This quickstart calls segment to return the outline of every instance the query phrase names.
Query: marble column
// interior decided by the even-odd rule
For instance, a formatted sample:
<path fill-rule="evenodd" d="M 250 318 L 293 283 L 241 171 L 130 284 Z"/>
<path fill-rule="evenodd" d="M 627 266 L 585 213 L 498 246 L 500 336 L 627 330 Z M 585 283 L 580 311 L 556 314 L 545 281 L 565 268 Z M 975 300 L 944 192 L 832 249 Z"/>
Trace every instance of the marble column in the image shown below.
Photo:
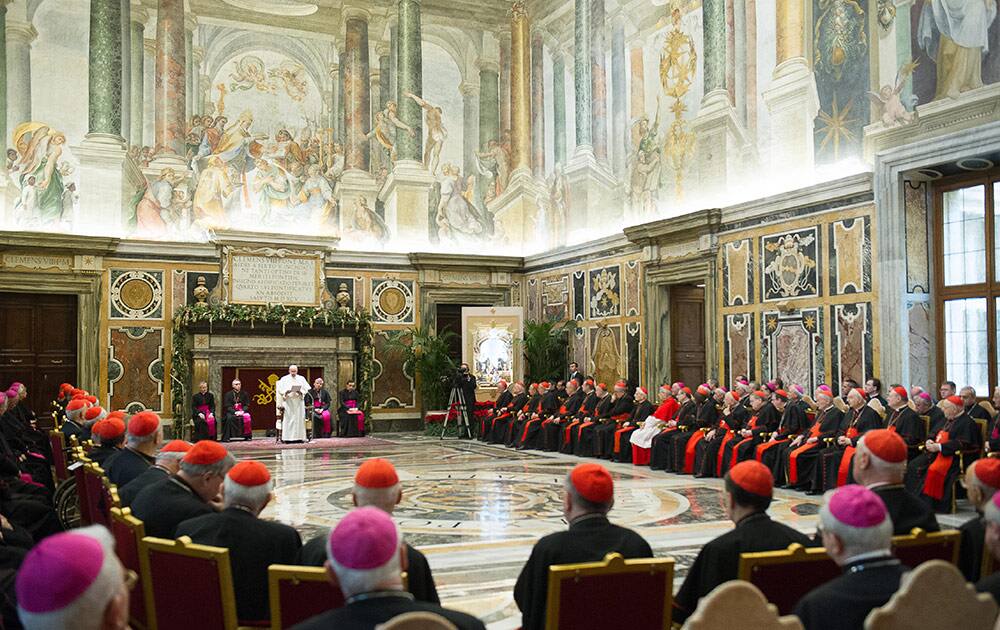
<path fill-rule="evenodd" d="M 335 142 L 340 142 L 340 130 L 339 125 L 340 121 L 339 114 L 340 109 L 339 104 L 341 97 L 340 89 L 341 85 L 340 76 L 340 67 L 339 63 L 335 62 L 330 64 L 330 68 L 329 72 L 331 80 L 331 100 L 329 104 L 329 125 L 332 130 L 333 136 Z"/>
<path fill-rule="evenodd" d="M 384 109 L 388 101 L 393 100 L 391 93 L 391 85 L 392 81 L 391 72 L 390 49 L 389 44 L 380 44 L 376 47 L 379 63 L 379 89 L 378 110 Z"/>
<path fill-rule="evenodd" d="M 184 37 L 185 61 L 185 121 L 189 121 L 194 111 L 194 77 L 195 73 L 194 54 L 194 33 L 197 23 L 193 16 L 189 15 L 185 19 L 185 33 Z"/>
<path fill-rule="evenodd" d="M 814 168 L 814 122 L 819 109 L 819 101 L 814 74 L 805 55 L 805 0 L 790 0 L 776 4 L 776 66 L 773 72 L 771 85 L 763 92 L 763 99 L 769 111 L 770 123 L 770 173 L 791 177 L 812 175 Z"/>
<path fill-rule="evenodd" d="M 185 36 L 184 0 L 158 0 L 156 39 L 157 43 L 154 98 L 155 102 L 155 145 L 158 159 L 171 161 L 180 166 L 184 165 L 183 157 L 185 148 L 186 61 Z"/>
<path fill-rule="evenodd" d="M 739 178 L 742 164 L 742 155 L 748 141 L 744 126 L 734 107 L 727 84 L 727 62 L 730 39 L 728 33 L 731 23 L 726 20 L 726 0 L 703 0 L 704 32 L 703 70 L 704 82 L 702 99 L 698 114 L 692 126 L 695 133 L 695 171 L 697 180 L 704 183 L 711 182 L 711 186 L 702 185 L 701 196 L 704 201 L 711 203 L 723 203 L 729 189 L 733 188 Z"/>
<path fill-rule="evenodd" d="M 12 133 L 18 125 L 32 120 L 31 57 L 32 44 L 38 34 L 33 25 L 29 23 L 6 20 L 7 81 L 6 85 L 7 101 L 7 121 L 8 133 Z"/>
<path fill-rule="evenodd" d="M 143 41 L 143 115 L 142 145 L 153 147 L 155 143 L 155 121 L 156 117 L 155 98 L 157 51 L 156 39 L 147 37 Z"/>
<path fill-rule="evenodd" d="M 192 68 L 191 87 L 192 91 L 191 104 L 191 115 L 201 115 L 204 111 L 204 102 L 203 87 L 201 82 L 202 76 L 201 70 L 205 54 L 205 49 L 199 46 L 195 46 L 192 50 Z"/>
<path fill-rule="evenodd" d="M 608 119 L 607 104 L 607 84 L 605 54 L 605 0 L 591 0 L 591 25 L 590 32 L 591 38 L 590 53 L 592 90 L 591 95 L 591 106 L 592 144 L 595 157 L 599 162 L 606 162 L 608 157 L 607 123 Z"/>
<path fill-rule="evenodd" d="M 531 92 L 530 41 L 529 21 L 526 14 L 514 12 L 512 20 L 511 30 L 510 82 L 511 98 L 511 169 L 512 175 L 518 171 L 531 171 Z"/>
<path fill-rule="evenodd" d="M 338 87 L 337 91 L 338 95 L 337 110 L 338 123 L 337 127 L 338 131 L 338 140 L 344 148 L 346 145 L 346 104 L 345 81 L 346 64 L 347 56 L 345 52 L 341 51 L 339 58 Z"/>
<path fill-rule="evenodd" d="M 644 75 L 644 66 L 643 47 L 635 44 L 630 50 L 630 69 L 629 78 L 630 100 L 630 119 L 635 120 L 646 115 Z M 633 145 L 637 144 L 639 140 L 638 130 L 635 126 L 631 131 L 630 135 Z"/>
<path fill-rule="evenodd" d="M 127 143 L 131 136 L 131 88 L 132 84 L 131 67 L 131 0 L 120 0 L 120 12 L 119 27 L 121 31 L 121 72 L 120 76 L 121 88 L 121 135 Z"/>
<path fill-rule="evenodd" d="M 122 85 L 123 33 L 128 24 L 123 25 L 122 0 L 90 0 L 90 15 L 88 73 L 89 88 L 88 111 L 88 133 L 80 145 L 72 147 L 73 154 L 79 159 L 78 173 L 81 184 L 79 214 L 74 221 L 86 230 L 98 233 L 117 233 L 123 226 L 124 211 L 129 199 L 133 198 L 143 178 L 135 163 L 126 159 L 126 145 L 122 133 L 122 118 L 123 112 Z"/>
<path fill-rule="evenodd" d="M 612 107 L 612 169 L 615 175 L 621 178 L 625 172 L 626 156 L 628 151 L 627 140 L 627 116 L 626 67 L 624 25 L 621 18 L 615 20 L 612 32 L 611 65 Z"/>
<path fill-rule="evenodd" d="M 481 60 L 478 62 L 480 86 L 479 135 L 479 149 L 484 151 L 490 140 L 500 140 L 500 113 L 498 65 L 493 62 Z"/>
<path fill-rule="evenodd" d="M 368 171 L 370 162 L 369 145 L 366 135 L 370 129 L 370 103 L 368 21 L 368 12 L 361 9 L 352 9 L 345 17 L 345 58 L 342 67 L 344 75 L 345 127 L 346 136 L 345 151 L 345 169 L 350 170 Z"/>
<path fill-rule="evenodd" d="M 512 129 L 511 112 L 510 68 L 511 62 L 511 34 L 508 29 L 501 29 L 497 35 L 500 49 L 499 62 L 499 75 L 502 79 L 499 85 L 500 124 L 501 136 Z"/>
<path fill-rule="evenodd" d="M 545 177 L 545 130 L 544 125 L 545 117 L 544 78 L 543 66 L 544 54 L 543 40 L 541 33 L 537 32 L 532 35 L 530 52 L 531 56 L 531 82 L 530 86 L 531 102 L 531 162 L 534 176 L 541 178 Z"/>
<path fill-rule="evenodd" d="M 131 120 L 131 129 L 128 143 L 133 146 L 142 146 L 144 130 L 144 77 L 145 73 L 144 38 L 145 23 L 148 18 L 148 13 L 137 6 L 132 9 L 130 24 L 130 63 L 131 67 L 130 84 L 130 98 L 128 104 Z"/>
<path fill-rule="evenodd" d="M 7 52 L 6 17 L 7 13 L 6 2 L 0 2 L 0 155 L 6 155 L 8 132 L 7 111 L 8 113 L 7 94 Z M 6 183 L 4 178 L 0 177 L 0 185 L 5 185 Z"/>
<path fill-rule="evenodd" d="M 565 76 L 566 72 L 564 54 L 560 51 L 554 51 L 552 56 L 553 60 L 553 117 L 554 131 L 553 135 L 554 151 L 554 158 L 557 168 L 565 168 L 567 155 L 566 120 L 566 85 Z"/>
<path fill-rule="evenodd" d="M 574 56 L 575 118 L 575 129 L 577 153 L 586 152 L 593 153 L 592 122 L 592 71 L 590 51 L 591 41 L 591 19 L 590 0 L 575 0 Z"/>
<path fill-rule="evenodd" d="M 423 113 L 421 108 L 413 99 L 406 97 L 407 92 L 422 97 L 422 62 L 421 5 L 420 0 L 399 0 L 397 16 L 397 48 L 398 52 L 397 67 L 397 79 L 398 91 L 396 97 L 398 103 L 400 119 L 416 131 L 413 136 L 401 131 L 396 134 L 398 160 L 418 162 L 422 160 L 423 140 Z"/>
<path fill-rule="evenodd" d="M 122 142 L 122 27 L 121 0 L 90 0 L 90 31 L 88 64 L 89 88 L 88 136 L 98 135 Z"/>
<path fill-rule="evenodd" d="M 478 147 L 480 120 L 480 105 L 479 101 L 480 87 L 479 82 L 464 82 L 458 87 L 463 99 L 463 174 L 467 177 L 476 172 L 476 154 Z"/>
<path fill-rule="evenodd" d="M 398 81 L 397 77 L 398 67 L 398 26 L 395 17 L 391 17 L 389 23 L 389 100 L 395 100 L 398 93 Z"/>

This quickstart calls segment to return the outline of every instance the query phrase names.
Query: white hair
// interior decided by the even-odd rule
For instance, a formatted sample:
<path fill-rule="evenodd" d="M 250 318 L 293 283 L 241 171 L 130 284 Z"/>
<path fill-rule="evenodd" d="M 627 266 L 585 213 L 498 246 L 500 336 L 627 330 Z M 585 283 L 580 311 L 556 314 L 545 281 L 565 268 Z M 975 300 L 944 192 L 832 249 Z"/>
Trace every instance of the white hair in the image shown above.
<path fill-rule="evenodd" d="M 869 447 L 864 443 L 864 436 L 861 437 L 856 448 L 857 451 L 866 453 L 869 457 L 872 466 L 877 474 L 887 477 L 891 477 L 894 479 L 901 480 L 905 474 L 907 466 L 907 461 L 898 462 L 896 463 L 887 461 L 872 453 Z"/>
<path fill-rule="evenodd" d="M 162 427 L 158 427 L 153 433 L 143 436 L 137 436 L 127 433 L 126 442 L 127 446 L 131 448 L 137 449 L 143 444 L 153 443 L 162 437 Z"/>
<path fill-rule="evenodd" d="M 890 551 L 893 528 L 891 517 L 887 514 L 882 522 L 876 526 L 865 528 L 854 527 L 843 523 L 833 516 L 829 509 L 829 501 L 836 490 L 832 490 L 825 493 L 819 515 L 822 530 L 839 538 L 844 548 L 843 553 L 844 557 L 848 558 L 862 554 L 879 551 Z"/>
<path fill-rule="evenodd" d="M 976 460 L 969 465 L 973 470 L 972 474 L 968 476 L 971 478 L 971 482 L 979 491 L 982 497 L 982 501 L 989 503 L 992 503 L 991 499 L 998 489 L 988 485 L 981 481 L 975 471 L 975 467 L 981 460 Z"/>
<path fill-rule="evenodd" d="M 183 459 L 187 452 L 177 451 L 161 451 L 157 453 L 156 458 L 155 458 L 157 462 L 168 462 L 166 461 L 178 462 Z"/>
<path fill-rule="evenodd" d="M 365 487 L 355 484 L 353 490 L 356 499 L 357 507 L 363 507 L 370 506 L 378 508 L 384 512 L 391 514 L 394 510 L 402 485 L 398 483 L 390 487 L 382 488 L 371 488 Z"/>
<path fill-rule="evenodd" d="M 342 566 L 335 560 L 331 544 L 331 540 L 328 536 L 326 548 L 329 563 L 337 577 L 344 596 L 348 598 L 356 594 L 374 591 L 381 585 L 391 581 L 400 579 L 401 569 L 399 551 L 403 543 L 402 534 L 397 524 L 393 523 L 396 538 L 396 546 L 395 551 L 385 564 L 371 569 L 354 569 Z"/>
<path fill-rule="evenodd" d="M 26 630 L 63 630 L 68 627 L 77 630 L 100 630 L 109 604 L 122 586 L 124 578 L 122 566 L 114 551 L 114 541 L 109 531 L 103 526 L 96 525 L 71 531 L 71 533 L 90 537 L 100 542 L 103 552 L 103 562 L 100 570 L 91 585 L 77 598 L 63 609 L 40 613 L 29 612 L 19 606 L 18 615 Z"/>
<path fill-rule="evenodd" d="M 1000 525 L 1000 509 L 993 500 L 988 500 L 983 509 L 984 519 L 988 522 L 998 525 Z"/>
<path fill-rule="evenodd" d="M 181 470 L 192 477 L 196 477 L 205 474 L 225 475 L 236 463 L 234 456 L 227 452 L 226 456 L 222 459 L 215 463 L 203 465 L 199 464 L 192 464 L 187 462 L 181 461 L 180 466 Z"/>
<path fill-rule="evenodd" d="M 267 483 L 256 486 L 246 486 L 238 483 L 233 480 L 227 475 L 224 482 L 224 490 L 223 495 L 224 503 L 224 507 L 228 508 L 234 505 L 239 505 L 259 511 L 264 506 L 268 499 L 273 488 L 273 480 L 268 480 Z"/>

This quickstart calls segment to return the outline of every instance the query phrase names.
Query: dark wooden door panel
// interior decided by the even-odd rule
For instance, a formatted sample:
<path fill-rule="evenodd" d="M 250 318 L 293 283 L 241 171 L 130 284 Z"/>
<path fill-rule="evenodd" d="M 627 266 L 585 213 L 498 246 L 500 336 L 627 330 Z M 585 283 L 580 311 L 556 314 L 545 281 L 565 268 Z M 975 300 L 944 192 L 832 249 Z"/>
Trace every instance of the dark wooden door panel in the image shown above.
<path fill-rule="evenodd" d="M 34 345 L 36 354 L 64 356 L 69 355 L 75 356 L 77 341 L 77 324 L 76 303 L 68 304 L 64 302 L 60 304 L 41 304 L 36 311 L 35 341 Z"/>
<path fill-rule="evenodd" d="M 680 380 L 693 387 L 704 381 L 706 356 L 704 323 L 705 319 L 704 291 L 702 287 L 680 285 L 670 287 L 671 355 L 671 379 Z"/>

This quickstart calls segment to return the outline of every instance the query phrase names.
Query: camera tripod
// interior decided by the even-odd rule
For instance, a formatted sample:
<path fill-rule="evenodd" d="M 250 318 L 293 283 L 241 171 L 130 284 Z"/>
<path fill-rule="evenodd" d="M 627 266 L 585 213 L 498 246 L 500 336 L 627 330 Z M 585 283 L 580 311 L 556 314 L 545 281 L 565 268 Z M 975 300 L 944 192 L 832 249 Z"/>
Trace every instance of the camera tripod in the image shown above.
<path fill-rule="evenodd" d="M 463 427 L 470 441 L 472 438 L 471 429 L 469 423 L 469 418 L 467 415 L 468 407 L 465 400 L 464 394 L 460 387 L 453 386 L 449 395 L 448 403 L 446 409 L 445 419 L 442 425 L 441 439 L 444 439 L 452 406 L 454 403 L 457 416 L 457 437 L 461 440 Z"/>

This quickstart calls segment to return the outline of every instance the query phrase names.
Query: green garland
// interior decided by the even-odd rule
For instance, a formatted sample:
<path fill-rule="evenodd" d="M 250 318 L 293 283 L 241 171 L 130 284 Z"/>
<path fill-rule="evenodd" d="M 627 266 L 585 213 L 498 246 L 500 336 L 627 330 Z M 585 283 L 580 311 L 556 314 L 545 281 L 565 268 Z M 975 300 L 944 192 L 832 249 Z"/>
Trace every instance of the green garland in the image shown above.
<path fill-rule="evenodd" d="M 172 403 L 175 415 L 183 416 L 186 405 L 181 388 L 175 386 L 176 382 L 189 384 L 192 355 L 189 343 L 189 328 L 195 324 L 207 322 L 210 327 L 217 321 L 232 326 L 249 323 L 251 329 L 256 324 L 281 324 L 283 335 L 288 324 L 310 327 L 320 326 L 355 330 L 359 346 L 359 373 L 356 380 L 362 398 L 360 406 L 370 427 L 371 394 L 374 386 L 373 328 L 370 315 L 367 311 L 320 307 L 288 307 L 281 305 L 256 306 L 232 304 L 220 305 L 194 304 L 178 308 L 173 317 L 171 377 Z"/>

